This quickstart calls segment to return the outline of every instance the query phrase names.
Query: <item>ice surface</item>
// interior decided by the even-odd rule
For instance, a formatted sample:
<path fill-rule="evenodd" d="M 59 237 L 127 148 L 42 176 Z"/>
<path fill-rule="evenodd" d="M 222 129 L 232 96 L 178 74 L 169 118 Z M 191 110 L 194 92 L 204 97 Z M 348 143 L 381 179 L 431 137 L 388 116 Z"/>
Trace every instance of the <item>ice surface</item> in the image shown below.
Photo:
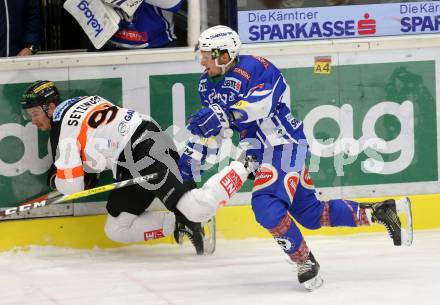
<path fill-rule="evenodd" d="M 311 237 L 307 240 L 321 266 L 321 272 L 325 282 L 323 287 L 313 292 L 306 292 L 297 282 L 293 266 L 287 263 L 286 258 L 272 239 L 256 239 L 240 241 L 219 241 L 216 253 L 210 256 L 197 257 L 188 242 L 181 248 L 176 245 L 133 246 L 116 249 L 75 250 L 47 247 L 35 247 L 29 252 L 12 251 L 0 254 L 0 305 L 7 305 L 126 305 L 285 305 L 323 305 L 363 305 L 367 304 L 406 305 L 440 305 L 440 231 L 416 231 L 413 247 L 394 247 L 386 234 L 321 237 Z"/>

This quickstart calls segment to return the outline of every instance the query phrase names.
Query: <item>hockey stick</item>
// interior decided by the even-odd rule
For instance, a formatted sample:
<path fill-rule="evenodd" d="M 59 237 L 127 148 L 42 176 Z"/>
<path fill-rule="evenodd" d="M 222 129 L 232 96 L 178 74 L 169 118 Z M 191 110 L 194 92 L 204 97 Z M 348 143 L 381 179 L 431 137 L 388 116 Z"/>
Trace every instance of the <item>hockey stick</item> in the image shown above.
<path fill-rule="evenodd" d="M 61 195 L 62 194 L 55 190 L 50 192 L 35 198 L 29 200 L 21 204 L 20 205 L 20 206 L 33 203 L 36 202 L 43 201 L 41 200 L 51 199 L 57 197 Z"/>
<path fill-rule="evenodd" d="M 32 203 L 41 201 L 47 199 L 51 199 L 62 195 L 59 191 L 55 190 L 53 190 L 50 192 L 35 198 L 29 200 L 21 204 L 20 205 L 20 206 Z M 100 176 L 99 172 L 96 177 L 99 179 L 99 174 Z"/>
<path fill-rule="evenodd" d="M 47 195 L 47 198 L 39 201 L 32 200 L 28 203 L 23 204 L 16 207 L 5 209 L 0 211 L 0 219 L 20 212 L 25 212 L 37 208 L 43 207 L 49 205 L 57 204 L 77 199 L 86 197 L 105 192 L 141 183 L 150 181 L 158 177 L 158 173 L 153 173 L 151 174 L 118 182 L 101 186 L 86 190 L 67 195 L 62 195 L 61 193 L 57 196 L 50 198 L 50 193 L 38 198 L 43 198 Z"/>

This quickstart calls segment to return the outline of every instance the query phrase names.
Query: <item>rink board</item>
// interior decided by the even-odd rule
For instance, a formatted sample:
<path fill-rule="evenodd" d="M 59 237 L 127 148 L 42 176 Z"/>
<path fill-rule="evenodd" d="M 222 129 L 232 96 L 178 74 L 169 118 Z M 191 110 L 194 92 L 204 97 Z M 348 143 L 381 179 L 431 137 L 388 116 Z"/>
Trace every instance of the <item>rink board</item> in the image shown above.
<path fill-rule="evenodd" d="M 125 245 L 109 240 L 104 233 L 105 214 L 95 216 L 71 217 L 57 217 L 23 220 L 10 220 L 0 222 L 0 231 L 5 233 L 0 234 L 0 251 L 6 251 L 16 249 L 27 249 L 30 245 L 54 246 L 83 249 L 120 247 Z M 219 239 L 236 240 L 251 238 L 267 238 L 271 236 L 255 220 L 251 207 L 247 205 L 241 206 L 227 206 L 220 210 L 217 216 L 217 235 Z M 440 195 L 417 195 L 410 197 L 412 202 L 414 226 L 415 230 L 423 230 L 440 228 Z M 371 227 L 351 228 L 324 228 L 314 231 L 302 229 L 305 235 L 326 235 L 353 234 L 377 232 L 384 232 L 384 237 L 388 238 L 382 226 L 375 225 Z M 160 243 L 174 243 L 172 237 L 166 237 L 161 239 L 145 242 L 146 246 Z M 382 200 L 384 198 L 368 198 L 360 201 Z"/>
<path fill-rule="evenodd" d="M 305 131 L 311 146 L 313 163 L 309 170 L 320 195 L 327 198 L 347 198 L 440 193 L 439 173 L 440 145 L 438 119 L 440 115 L 439 97 L 440 81 L 438 75 L 440 60 L 440 35 L 424 35 L 420 37 L 367 39 L 353 40 L 285 43 L 244 46 L 242 53 L 266 57 L 281 69 L 290 89 L 286 94 L 286 99 L 291 101 L 293 115 L 304 121 Z M 3 59 L 0 63 L 0 98 L 2 109 L 0 116 L 0 207 L 16 206 L 29 199 L 47 193 L 46 174 L 51 162 L 47 147 L 48 137 L 22 118 L 18 100 L 28 84 L 38 79 L 51 79 L 55 81 L 63 98 L 81 95 L 100 95 L 119 105 L 150 115 L 173 135 L 178 147 L 182 150 L 188 137 L 185 127 L 187 117 L 199 107 L 197 89 L 201 68 L 195 60 L 192 47 L 164 50 L 143 50 L 130 52 L 86 53 Z M 248 181 L 240 192 L 249 192 L 253 184 Z M 219 170 L 215 167 L 205 171 L 205 178 Z M 316 147 L 314 139 L 325 141 Z M 223 167 L 228 162 L 220 162 Z"/>
<path fill-rule="evenodd" d="M 334 138 L 335 142 L 325 142 L 320 152 L 312 146 L 312 154 L 319 157 L 320 167 L 309 167 L 321 198 L 368 198 L 381 196 L 414 195 L 415 229 L 439 228 L 440 223 L 433 215 L 440 215 L 440 195 L 422 195 L 440 193 L 440 147 L 439 132 L 440 102 L 439 95 L 440 35 L 425 35 L 422 37 L 270 44 L 245 46 L 242 53 L 265 56 L 282 70 L 290 89 L 286 98 L 291 101 L 293 114 L 304 121 L 309 140 Z M 100 95 L 119 105 L 150 115 L 173 135 L 178 147 L 182 149 L 189 134 L 182 133 L 188 116 L 198 108 L 197 83 L 202 68 L 195 61 L 192 48 L 124 52 L 70 54 L 4 59 L 0 62 L 0 97 L 2 108 L 0 115 L 0 207 L 16 206 L 26 200 L 47 192 L 46 175 L 51 160 L 47 148 L 47 137 L 28 122 L 23 121 L 18 101 L 26 85 L 38 79 L 50 79 L 56 81 L 64 98 L 80 95 Z M 103 233 L 105 218 L 102 214 L 103 203 L 99 214 L 94 210 L 83 211 L 82 216 L 69 217 L 70 210 L 44 215 L 59 217 L 0 221 L 0 251 L 34 244 L 81 248 L 122 246 L 108 240 Z M 255 221 L 248 199 L 241 191 L 230 206 L 221 210 L 218 216 L 219 238 L 234 239 L 269 236 Z M 379 155 L 366 144 L 372 139 L 383 139 L 382 155 L 384 168 L 382 173 L 371 172 L 371 166 Z M 380 227 L 355 229 L 326 229 L 306 234 L 339 234 L 380 231 Z M 346 151 L 344 140 L 353 140 L 359 148 Z M 242 191 L 249 192 L 253 182 L 247 181 Z M 207 176 L 217 171 L 216 167 L 207 171 Z M 156 242 L 172 242 L 169 237 Z M 102 202 L 105 198 L 95 199 Z"/>

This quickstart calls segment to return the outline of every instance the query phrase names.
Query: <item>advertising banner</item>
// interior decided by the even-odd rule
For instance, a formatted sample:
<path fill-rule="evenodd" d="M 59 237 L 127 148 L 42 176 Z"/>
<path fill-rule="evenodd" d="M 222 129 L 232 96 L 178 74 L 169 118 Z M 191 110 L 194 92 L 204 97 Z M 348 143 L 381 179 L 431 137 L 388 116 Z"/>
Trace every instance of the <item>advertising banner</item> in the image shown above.
<path fill-rule="evenodd" d="M 333 67 L 331 74 L 324 77 L 309 68 L 287 68 L 282 71 L 290 87 L 291 107 L 295 116 L 304 121 L 305 130 L 312 148 L 312 154 L 310 168 L 316 186 L 329 187 L 403 183 L 426 181 L 438 181 L 437 151 L 435 77 L 434 61 L 425 62 L 409 62 L 339 66 Z M 173 114 L 168 111 L 173 104 L 186 106 L 178 112 L 190 114 L 196 110 L 198 97 L 195 89 L 198 83 L 198 74 L 179 74 L 150 76 L 150 84 L 151 114 L 164 126 L 170 126 Z M 182 85 L 182 95 L 172 96 L 172 86 Z M 329 96 L 335 96 L 334 100 L 329 100 Z"/>
<path fill-rule="evenodd" d="M 272 56 L 267 58 L 279 66 L 288 84 L 290 105 L 294 116 L 304 121 L 305 131 L 310 145 L 311 153 L 309 166 L 312 178 L 321 195 L 332 197 L 348 197 L 417 194 L 440 192 L 439 182 L 438 118 L 438 94 L 439 86 L 436 74 L 440 53 L 438 47 L 429 50 L 381 51 L 289 56 Z M 0 72 L 0 100 L 2 107 L 0 121 L 0 207 L 14 206 L 48 191 L 46 183 L 46 174 L 51 161 L 47 150 L 48 138 L 29 122 L 22 118 L 18 102 L 24 89 L 33 81 L 41 78 L 54 80 L 59 87 L 63 98 L 81 95 L 100 95 L 115 103 L 151 116 L 174 137 L 180 150 L 189 134 L 183 133 L 188 116 L 201 107 L 197 91 L 201 68 L 196 62 L 183 61 L 172 65 L 168 62 L 132 65 L 58 68 Z M 251 191 L 253 181 L 248 181 L 241 194 Z M 207 176 L 217 171 L 217 166 L 206 171 Z M 239 204 L 250 203 L 241 198 Z"/>
<path fill-rule="evenodd" d="M 243 11 L 238 11 L 238 31 L 243 42 L 248 43 L 287 41 L 333 39 L 362 37 L 419 34 L 431 34 L 439 32 L 440 20 L 440 3 L 436 1 L 393 3 L 384 4 L 302 8 Z"/>

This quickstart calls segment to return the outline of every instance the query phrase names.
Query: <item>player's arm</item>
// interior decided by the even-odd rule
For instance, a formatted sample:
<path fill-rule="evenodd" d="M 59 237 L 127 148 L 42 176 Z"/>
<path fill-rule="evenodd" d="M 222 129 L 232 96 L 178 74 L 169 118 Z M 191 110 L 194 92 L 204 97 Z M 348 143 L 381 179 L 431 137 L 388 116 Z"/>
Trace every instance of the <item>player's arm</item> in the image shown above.
<path fill-rule="evenodd" d="M 61 138 L 58 145 L 55 162 L 56 171 L 55 184 L 58 191 L 64 194 L 70 194 L 84 190 L 84 170 L 81 158 L 79 145 L 76 138 Z"/>
<path fill-rule="evenodd" d="M 273 80 L 259 83 L 248 91 L 239 101 L 229 107 L 228 111 L 230 120 L 234 122 L 242 123 L 246 123 L 267 117 L 275 111 L 276 107 L 282 98 L 287 86 L 282 75 L 278 73 L 278 77 Z"/>

